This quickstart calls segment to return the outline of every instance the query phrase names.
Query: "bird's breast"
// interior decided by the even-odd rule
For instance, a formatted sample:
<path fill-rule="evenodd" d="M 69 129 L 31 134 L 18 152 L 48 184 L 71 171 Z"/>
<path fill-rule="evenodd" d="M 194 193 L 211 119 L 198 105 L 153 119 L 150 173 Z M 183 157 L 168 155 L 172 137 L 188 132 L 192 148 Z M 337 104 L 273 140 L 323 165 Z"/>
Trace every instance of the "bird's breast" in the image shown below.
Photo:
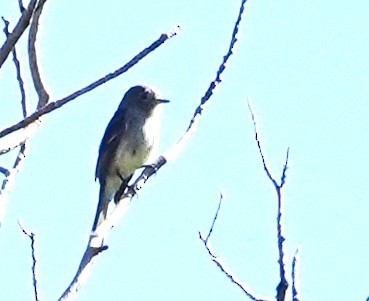
<path fill-rule="evenodd" d="M 119 173 L 123 178 L 127 178 L 134 173 L 135 170 L 143 166 L 151 157 L 155 152 L 155 147 L 159 138 L 160 129 L 159 128 L 159 122 L 158 118 L 150 117 L 142 124 L 131 124 L 131 128 L 127 128 L 125 137 L 122 137 L 115 155 L 114 161 Z"/>

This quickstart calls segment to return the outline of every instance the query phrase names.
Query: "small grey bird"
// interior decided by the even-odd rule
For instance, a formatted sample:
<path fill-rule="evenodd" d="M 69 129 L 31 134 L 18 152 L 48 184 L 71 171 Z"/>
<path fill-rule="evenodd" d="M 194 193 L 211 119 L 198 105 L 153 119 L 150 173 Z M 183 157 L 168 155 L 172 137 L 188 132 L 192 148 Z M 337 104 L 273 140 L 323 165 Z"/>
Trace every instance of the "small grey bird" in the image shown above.
<path fill-rule="evenodd" d="M 131 88 L 127 91 L 113 117 L 110 121 L 106 129 L 100 145 L 95 177 L 99 179 L 100 185 L 99 200 L 95 219 L 92 230 L 93 232 L 106 218 L 109 204 L 112 199 L 117 203 L 127 187 L 130 180 L 135 170 L 141 167 L 148 159 L 158 141 L 160 134 L 160 111 L 157 105 L 169 102 L 168 100 L 160 99 L 158 94 L 151 87 L 138 85 Z"/>

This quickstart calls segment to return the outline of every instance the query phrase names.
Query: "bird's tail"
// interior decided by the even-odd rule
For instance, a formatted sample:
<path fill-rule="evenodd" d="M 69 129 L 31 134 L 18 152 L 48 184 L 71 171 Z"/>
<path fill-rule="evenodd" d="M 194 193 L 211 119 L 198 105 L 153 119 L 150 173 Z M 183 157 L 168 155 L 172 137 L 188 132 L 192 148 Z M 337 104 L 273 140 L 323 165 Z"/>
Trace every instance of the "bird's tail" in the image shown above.
<path fill-rule="evenodd" d="M 104 187 L 106 185 L 101 185 L 100 188 L 99 196 L 99 200 L 96 213 L 95 218 L 92 229 L 92 232 L 94 232 L 100 224 L 106 220 L 108 209 L 109 204 L 110 200 L 110 197 L 106 195 Z"/>
<path fill-rule="evenodd" d="M 108 211 L 109 204 L 112 199 L 114 199 L 115 204 L 118 204 L 121 197 L 125 191 L 128 186 L 128 183 L 132 177 L 132 175 L 125 179 L 121 179 L 122 181 L 117 191 L 115 186 L 112 194 L 112 190 L 110 186 L 107 186 L 105 182 L 101 182 L 100 185 L 99 200 L 92 231 L 93 233 L 97 228 L 98 226 L 106 220 Z"/>

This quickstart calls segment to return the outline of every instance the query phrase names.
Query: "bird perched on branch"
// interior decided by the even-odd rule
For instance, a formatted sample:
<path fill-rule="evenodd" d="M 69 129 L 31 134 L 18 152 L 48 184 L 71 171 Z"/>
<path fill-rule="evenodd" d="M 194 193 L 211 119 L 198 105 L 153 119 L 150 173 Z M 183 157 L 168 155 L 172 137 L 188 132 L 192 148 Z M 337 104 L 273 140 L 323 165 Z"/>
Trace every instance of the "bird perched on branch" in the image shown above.
<path fill-rule="evenodd" d="M 108 125 L 106 129 L 100 145 L 95 177 L 99 179 L 100 185 L 99 200 L 95 219 L 92 230 L 93 232 L 106 218 L 110 201 L 113 200 L 118 203 L 136 169 L 140 168 L 148 159 L 158 141 L 160 134 L 160 111 L 157 105 L 170 101 L 160 98 L 158 94 L 154 89 L 147 86 L 138 85 L 129 89 L 124 96 L 117 110 Z"/>

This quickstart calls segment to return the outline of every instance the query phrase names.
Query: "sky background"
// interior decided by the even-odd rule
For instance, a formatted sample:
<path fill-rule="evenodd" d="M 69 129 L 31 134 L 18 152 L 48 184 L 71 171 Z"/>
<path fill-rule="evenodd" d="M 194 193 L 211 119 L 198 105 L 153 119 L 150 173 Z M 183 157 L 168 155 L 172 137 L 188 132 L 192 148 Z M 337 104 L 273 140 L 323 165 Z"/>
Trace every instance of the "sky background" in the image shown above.
<path fill-rule="evenodd" d="M 286 183 L 283 191 L 286 267 L 289 276 L 294 252 L 300 245 L 299 288 L 301 300 L 365 301 L 369 294 L 369 138 L 369 3 L 365 1 L 292 1 L 248 0 L 238 36 L 238 43 L 216 91 L 203 114 L 196 131 L 177 160 L 166 165 L 148 182 L 131 204 L 129 211 L 110 233 L 108 240 L 109 250 L 98 257 L 86 284 L 82 287 L 77 300 L 242 300 L 246 297 L 211 261 L 197 234 L 199 230 L 207 233 L 218 203 L 220 190 L 224 192 L 223 205 L 211 239 L 213 249 L 231 271 L 258 295 L 273 298 L 279 279 L 277 259 L 276 218 L 277 202 L 274 188 L 265 175 L 254 138 L 252 121 L 247 108 L 247 97 L 251 97 L 263 148 L 270 170 L 276 178 L 280 178 L 287 147 L 291 149 Z M 0 300 L 33 300 L 31 272 L 30 241 L 19 230 L 17 219 L 21 220 L 27 229 L 36 233 L 36 249 L 40 300 L 56 300 L 72 280 L 86 246 L 97 204 L 98 184 L 94 179 L 98 148 L 106 126 L 128 87 L 143 83 L 155 86 L 172 103 L 164 107 L 160 151 L 165 153 L 184 132 L 195 109 L 215 75 L 228 46 L 241 1 L 178 0 L 142 1 L 105 0 L 103 5 L 94 5 L 91 1 L 49 0 L 40 21 L 40 30 L 37 42 L 41 75 L 52 101 L 62 98 L 121 66 L 165 32 L 180 23 L 182 31 L 126 73 L 48 115 L 29 145 L 29 153 L 10 193 L 0 231 Z M 0 71 L 0 129 L 21 120 L 20 98 L 13 62 L 9 58 Z M 23 35 L 18 47 L 30 106 L 33 111 L 37 101 L 28 72 L 26 54 L 27 36 Z M 0 14 L 15 24 L 19 17 L 18 1 L 2 0 L 0 4 Z M 0 157 L 0 166 L 10 167 L 16 154 L 12 153 Z"/>

